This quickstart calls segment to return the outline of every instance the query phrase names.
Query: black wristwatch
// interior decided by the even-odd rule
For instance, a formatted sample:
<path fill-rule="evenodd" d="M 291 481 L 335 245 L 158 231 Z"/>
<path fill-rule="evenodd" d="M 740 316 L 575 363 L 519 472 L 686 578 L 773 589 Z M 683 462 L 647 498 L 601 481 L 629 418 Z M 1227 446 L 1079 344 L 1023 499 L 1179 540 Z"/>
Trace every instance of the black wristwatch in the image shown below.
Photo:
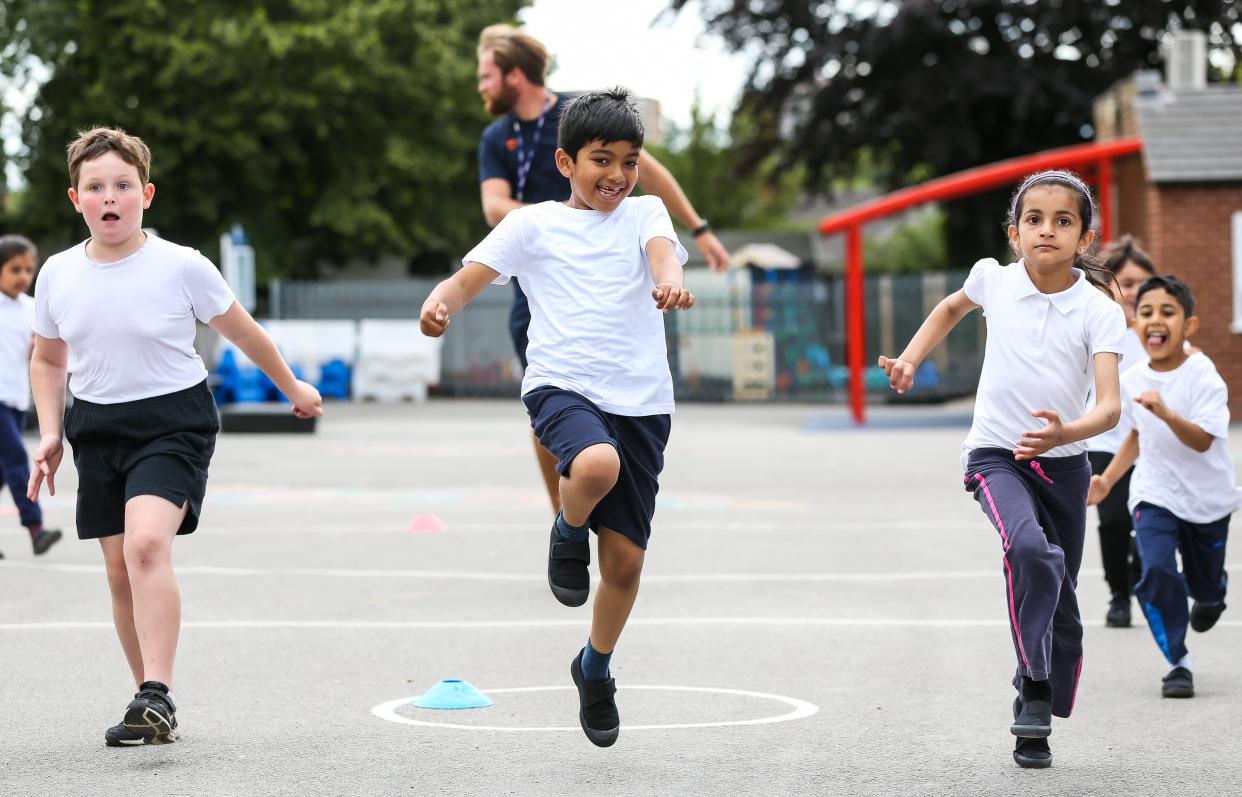
<path fill-rule="evenodd" d="M 710 224 L 707 220 L 703 220 L 703 222 L 697 227 L 692 230 L 692 235 L 696 238 L 700 237 L 711 230 Z"/>

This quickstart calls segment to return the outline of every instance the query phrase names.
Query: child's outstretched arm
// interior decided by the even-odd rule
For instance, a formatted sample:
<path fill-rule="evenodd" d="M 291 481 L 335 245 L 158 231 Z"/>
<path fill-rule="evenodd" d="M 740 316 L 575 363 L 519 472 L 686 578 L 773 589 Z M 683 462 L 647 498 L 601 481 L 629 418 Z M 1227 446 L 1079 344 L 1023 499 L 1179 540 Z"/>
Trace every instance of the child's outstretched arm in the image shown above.
<path fill-rule="evenodd" d="M 694 295 L 683 287 L 683 269 L 678 259 L 675 245 L 672 241 L 661 236 L 650 238 L 645 247 L 652 277 L 655 284 L 652 295 L 658 309 L 667 312 L 672 309 L 688 309 L 694 305 Z"/>
<path fill-rule="evenodd" d="M 211 319 L 209 325 L 233 343 L 272 380 L 277 387 L 292 402 L 294 414 L 301 418 L 323 416 L 321 396 L 315 387 L 296 378 L 269 335 L 238 302 L 234 301 L 227 311 Z"/>
<path fill-rule="evenodd" d="M 1204 453 L 1211 447 L 1214 437 L 1200 426 L 1192 422 L 1170 409 L 1163 401 L 1158 390 L 1144 392 L 1133 400 L 1152 413 L 1158 418 L 1166 423 L 1180 442 L 1198 453 Z"/>
<path fill-rule="evenodd" d="M 39 422 L 41 439 L 34 453 L 34 466 L 29 480 L 27 498 L 37 502 L 42 482 L 46 479 L 50 495 L 55 495 L 54 477 L 63 456 L 63 422 L 69 348 L 64 340 L 44 338 L 36 335 L 30 366 L 31 385 Z"/>
<path fill-rule="evenodd" d="M 1015 447 L 1015 459 L 1022 460 L 1033 459 L 1056 447 L 1091 438 L 1114 428 L 1120 419 L 1120 392 L 1118 362 L 1120 357 L 1114 352 L 1097 352 L 1093 359 L 1095 376 L 1096 402 L 1094 407 L 1075 421 L 1064 423 L 1056 412 L 1044 409 L 1032 410 L 1031 416 L 1045 420 L 1045 425 L 1039 430 L 1025 431 Z"/>
<path fill-rule="evenodd" d="M 443 334 L 450 322 L 450 317 L 460 311 L 481 291 L 499 276 L 499 272 L 481 263 L 471 261 L 466 263 L 463 268 L 437 285 L 425 301 L 420 312 L 420 328 L 424 335 L 431 337 L 438 337 Z"/>
<path fill-rule="evenodd" d="M 938 303 L 898 358 L 880 356 L 878 363 L 890 379 L 890 386 L 900 394 L 912 387 L 914 374 L 923 360 L 952 330 L 967 314 L 980 306 L 969 299 L 963 290 L 958 290 Z"/>
<path fill-rule="evenodd" d="M 1139 436 L 1137 430 L 1132 430 L 1104 471 L 1100 474 L 1092 476 L 1088 495 L 1088 506 L 1099 504 L 1104 500 L 1118 480 L 1132 467 L 1138 458 L 1140 447 Z"/>

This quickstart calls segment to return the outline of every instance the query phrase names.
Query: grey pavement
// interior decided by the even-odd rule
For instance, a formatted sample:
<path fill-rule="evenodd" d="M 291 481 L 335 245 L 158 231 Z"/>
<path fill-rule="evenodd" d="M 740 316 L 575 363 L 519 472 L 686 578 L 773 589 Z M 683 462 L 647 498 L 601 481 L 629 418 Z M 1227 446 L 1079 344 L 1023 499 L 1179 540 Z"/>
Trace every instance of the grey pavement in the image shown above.
<path fill-rule="evenodd" d="M 683 404 L 676 415 L 641 595 L 613 662 L 623 726 L 617 746 L 598 750 L 579 732 L 568 664 L 586 638 L 590 612 L 557 605 L 543 579 L 549 511 L 535 472 L 524 411 L 519 401 L 455 401 L 411 405 L 331 404 L 315 435 L 221 435 L 201 529 L 174 546 L 185 609 L 175 688 L 184 738 L 173 746 L 105 749 L 102 731 L 119 719 L 133 686 L 114 634 L 98 545 L 69 539 L 35 562 L 7 497 L 0 508 L 0 740 L 0 795 L 823 794 L 1215 795 L 1237 793 L 1242 782 L 1242 600 L 1211 633 L 1190 639 L 1198 696 L 1188 701 L 1161 700 L 1162 660 L 1144 625 L 1108 630 L 1101 624 L 1107 603 L 1092 516 L 1079 595 L 1087 628 L 1084 674 L 1074 718 L 1054 721 L 1052 770 L 1021 771 L 1010 758 L 1011 653 L 998 540 L 961 484 L 958 452 L 970 406 L 875 408 L 871 429 L 853 430 L 838 407 Z M 492 694 L 491 708 L 450 712 L 414 708 L 409 701 L 443 678 L 462 678 Z M 56 497 L 45 502 L 49 523 L 73 528 L 74 472 L 65 465 Z"/>

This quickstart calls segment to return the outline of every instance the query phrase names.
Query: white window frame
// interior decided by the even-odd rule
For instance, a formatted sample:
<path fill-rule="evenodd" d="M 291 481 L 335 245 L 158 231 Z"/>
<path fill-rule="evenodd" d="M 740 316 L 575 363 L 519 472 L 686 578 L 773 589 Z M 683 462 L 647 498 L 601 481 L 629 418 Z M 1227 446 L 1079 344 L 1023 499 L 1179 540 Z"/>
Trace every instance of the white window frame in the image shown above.
<path fill-rule="evenodd" d="M 1242 209 L 1231 214 L 1231 235 L 1232 245 L 1231 249 L 1233 285 L 1233 319 L 1230 330 L 1235 333 L 1242 333 Z"/>

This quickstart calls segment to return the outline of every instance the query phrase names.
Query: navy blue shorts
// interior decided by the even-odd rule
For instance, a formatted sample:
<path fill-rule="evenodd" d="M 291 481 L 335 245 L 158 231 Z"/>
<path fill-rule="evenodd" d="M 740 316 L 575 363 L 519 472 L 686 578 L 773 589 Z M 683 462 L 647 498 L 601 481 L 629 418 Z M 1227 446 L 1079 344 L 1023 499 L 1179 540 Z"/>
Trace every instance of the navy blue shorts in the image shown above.
<path fill-rule="evenodd" d="M 664 463 L 664 454 L 671 428 L 671 417 L 667 414 L 644 416 L 626 416 L 607 413 L 578 393 L 549 386 L 537 388 L 523 396 L 534 431 L 542 445 L 558 459 L 557 470 L 563 476 L 569 476 L 574 458 L 590 445 L 609 443 L 616 449 L 620 462 L 620 472 L 616 485 L 597 505 L 589 517 L 589 526 L 597 532 L 602 526 L 622 534 L 643 549 L 647 548 L 658 489 L 658 478 Z"/>

